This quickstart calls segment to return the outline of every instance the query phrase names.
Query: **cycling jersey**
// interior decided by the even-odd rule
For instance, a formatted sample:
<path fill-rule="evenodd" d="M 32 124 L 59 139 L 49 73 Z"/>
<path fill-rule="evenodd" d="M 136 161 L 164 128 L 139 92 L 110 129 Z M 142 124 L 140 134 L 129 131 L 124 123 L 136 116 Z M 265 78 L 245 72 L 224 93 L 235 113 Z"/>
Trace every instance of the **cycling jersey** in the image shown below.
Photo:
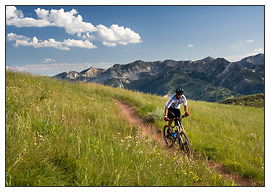
<path fill-rule="evenodd" d="M 183 103 L 183 106 L 187 106 L 187 101 L 185 96 L 183 94 L 182 97 L 179 99 L 178 100 L 176 94 L 175 94 L 171 96 L 168 101 L 167 101 L 165 106 L 168 108 L 172 107 L 170 108 L 180 109 L 180 104 Z"/>

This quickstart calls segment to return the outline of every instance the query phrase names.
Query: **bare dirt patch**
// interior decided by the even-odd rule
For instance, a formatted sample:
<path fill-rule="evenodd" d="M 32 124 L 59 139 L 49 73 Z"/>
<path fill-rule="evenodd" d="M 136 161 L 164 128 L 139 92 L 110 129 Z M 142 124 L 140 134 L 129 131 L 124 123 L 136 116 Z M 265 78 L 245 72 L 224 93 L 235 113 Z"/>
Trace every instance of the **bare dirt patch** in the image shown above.
<path fill-rule="evenodd" d="M 220 163 L 215 162 L 211 161 L 207 161 L 206 163 L 208 167 L 209 168 L 218 172 L 224 177 L 231 180 L 235 181 L 236 185 L 239 186 L 255 186 L 258 184 L 256 183 L 255 183 L 251 180 L 240 175 L 234 172 L 230 172 Z"/>
<path fill-rule="evenodd" d="M 118 104 L 121 111 L 121 115 L 131 124 L 140 128 L 142 128 L 141 129 L 143 133 L 144 134 L 148 136 L 162 145 L 165 146 L 165 142 L 162 136 L 162 134 L 157 128 L 152 125 L 148 123 L 143 119 L 139 117 L 136 113 L 134 109 L 131 105 L 126 104 L 118 100 L 115 101 L 118 103 Z"/>

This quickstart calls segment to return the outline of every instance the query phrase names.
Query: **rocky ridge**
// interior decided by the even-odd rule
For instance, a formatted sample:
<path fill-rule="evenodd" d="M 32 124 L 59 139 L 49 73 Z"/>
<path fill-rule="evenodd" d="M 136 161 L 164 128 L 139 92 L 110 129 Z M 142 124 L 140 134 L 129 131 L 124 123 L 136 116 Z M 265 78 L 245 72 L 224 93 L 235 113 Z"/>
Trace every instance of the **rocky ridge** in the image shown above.
<path fill-rule="evenodd" d="M 186 90 L 186 94 L 189 98 L 197 100 L 216 101 L 228 98 L 234 96 L 255 94 L 260 93 L 264 93 L 264 54 L 259 54 L 257 55 L 244 58 L 238 62 L 230 62 L 223 58 L 217 58 L 207 57 L 203 59 L 194 61 L 178 61 L 170 60 L 147 62 L 140 60 L 124 65 L 116 64 L 106 70 L 104 69 L 98 69 L 91 67 L 79 73 L 74 71 L 60 73 L 53 77 L 59 79 L 73 81 L 95 82 L 115 87 L 119 87 L 134 90 L 141 91 L 147 93 L 162 95 L 172 94 L 176 86 L 181 86 Z"/>

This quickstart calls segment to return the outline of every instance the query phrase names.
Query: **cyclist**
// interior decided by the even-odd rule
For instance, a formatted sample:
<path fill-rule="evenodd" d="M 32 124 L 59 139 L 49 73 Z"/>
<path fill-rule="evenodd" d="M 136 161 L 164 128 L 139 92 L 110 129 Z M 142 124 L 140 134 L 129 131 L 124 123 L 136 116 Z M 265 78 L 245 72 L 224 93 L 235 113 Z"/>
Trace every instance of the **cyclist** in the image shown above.
<path fill-rule="evenodd" d="M 186 97 L 183 95 L 184 91 L 183 88 L 180 87 L 175 90 L 175 94 L 170 97 L 166 103 L 165 108 L 165 118 L 164 116 L 165 121 L 168 121 L 168 127 L 170 128 L 172 123 L 173 122 L 169 120 L 173 118 L 174 117 L 180 117 L 181 115 L 180 108 L 180 104 L 183 103 L 185 114 L 185 116 L 189 116 L 188 110 Z M 175 116 L 172 115 L 174 114 Z"/>

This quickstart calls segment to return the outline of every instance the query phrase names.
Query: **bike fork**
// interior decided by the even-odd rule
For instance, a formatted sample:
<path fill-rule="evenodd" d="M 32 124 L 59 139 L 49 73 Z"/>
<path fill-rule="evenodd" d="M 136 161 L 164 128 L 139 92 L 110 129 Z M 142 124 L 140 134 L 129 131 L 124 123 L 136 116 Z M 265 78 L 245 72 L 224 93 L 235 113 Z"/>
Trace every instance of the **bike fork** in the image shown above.
<path fill-rule="evenodd" d="M 183 140 L 180 133 L 182 132 L 180 130 L 178 138 L 179 144 L 183 145 Z"/>

